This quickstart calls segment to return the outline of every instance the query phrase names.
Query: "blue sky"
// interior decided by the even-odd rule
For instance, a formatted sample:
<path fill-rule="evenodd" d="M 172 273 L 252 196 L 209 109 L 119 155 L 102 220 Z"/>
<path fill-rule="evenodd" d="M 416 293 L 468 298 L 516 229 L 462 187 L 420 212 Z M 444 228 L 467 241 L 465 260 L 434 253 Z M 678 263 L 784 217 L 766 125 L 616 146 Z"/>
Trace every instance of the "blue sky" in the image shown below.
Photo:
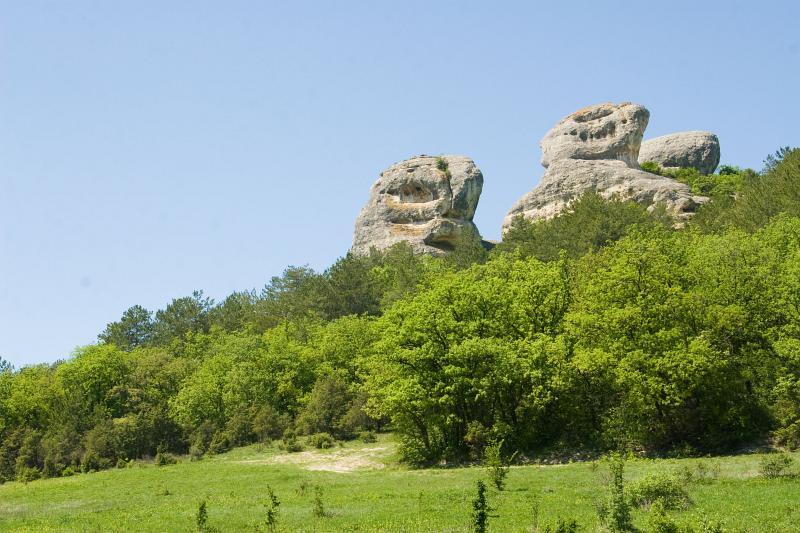
<path fill-rule="evenodd" d="M 355 219 L 381 169 L 415 154 L 461 153 L 473 157 L 486 179 L 475 221 L 485 237 L 498 239 L 502 218 L 515 200 L 534 186 L 542 173 L 538 140 L 561 117 L 585 105 L 606 101 L 635 101 L 652 111 L 646 138 L 681 130 L 707 129 L 720 135 L 723 162 L 759 168 L 764 157 L 782 145 L 799 145 L 800 105 L 800 2 L 482 2 L 50 1 L 0 1 L 0 355 L 16 365 L 66 358 L 76 346 L 92 342 L 105 325 L 135 303 L 154 310 L 199 288 L 218 301 L 234 290 L 258 288 L 291 263 L 323 269 L 348 250 Z"/>

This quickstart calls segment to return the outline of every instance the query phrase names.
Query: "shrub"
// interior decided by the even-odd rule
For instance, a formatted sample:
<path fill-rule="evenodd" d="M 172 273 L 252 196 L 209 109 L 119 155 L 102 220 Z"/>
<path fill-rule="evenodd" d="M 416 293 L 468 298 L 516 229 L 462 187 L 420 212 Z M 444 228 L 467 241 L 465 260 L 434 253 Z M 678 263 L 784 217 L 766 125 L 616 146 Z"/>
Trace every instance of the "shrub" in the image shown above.
<path fill-rule="evenodd" d="M 577 521 L 573 518 L 563 519 L 559 517 L 554 525 L 548 525 L 543 529 L 543 533 L 576 533 L 579 528 Z"/>
<path fill-rule="evenodd" d="M 197 531 L 200 533 L 204 533 L 207 529 L 207 523 L 208 517 L 206 501 L 204 500 L 199 503 L 198 510 L 196 515 L 196 519 Z"/>
<path fill-rule="evenodd" d="M 329 449 L 335 446 L 336 441 L 330 434 L 323 432 L 309 436 L 308 443 L 318 449 Z"/>
<path fill-rule="evenodd" d="M 370 430 L 360 432 L 359 437 L 360 440 L 365 443 L 373 443 L 377 442 L 377 436 L 375 432 Z"/>
<path fill-rule="evenodd" d="M 216 454 L 223 453 L 229 450 L 232 447 L 228 433 L 224 431 L 217 431 L 214 433 L 208 448 L 208 453 L 212 454 L 212 455 Z"/>
<path fill-rule="evenodd" d="M 487 529 L 487 523 L 489 516 L 490 509 L 487 502 L 486 493 L 486 486 L 484 482 L 479 480 L 476 486 L 477 491 L 472 503 L 472 525 L 474 533 L 485 533 Z"/>
<path fill-rule="evenodd" d="M 502 491 L 505 484 L 505 479 L 509 471 L 509 464 L 516 454 L 512 455 L 511 458 L 505 458 L 502 449 L 504 440 L 500 440 L 492 443 L 485 448 L 484 460 L 485 466 L 488 471 L 489 478 L 498 490 Z"/>
<path fill-rule="evenodd" d="M 172 454 L 167 452 L 158 452 L 154 458 L 154 462 L 156 466 L 164 466 L 176 464 L 178 461 L 176 457 Z"/>
<path fill-rule="evenodd" d="M 601 523 L 607 526 L 610 531 L 617 532 L 626 532 L 632 530 L 632 524 L 630 510 L 630 506 L 625 496 L 624 481 L 624 460 L 620 455 L 616 454 L 609 457 L 609 467 L 611 478 L 608 488 L 609 492 L 606 501 L 602 502 L 598 505 L 597 513 Z"/>
<path fill-rule="evenodd" d="M 285 451 L 291 453 L 299 452 L 303 450 L 303 445 L 299 441 L 296 436 L 288 432 L 282 439 L 281 443 L 279 447 Z"/>
<path fill-rule="evenodd" d="M 23 466 L 17 467 L 16 477 L 17 481 L 25 483 L 39 479 L 41 476 L 41 472 L 37 468 L 33 467 Z"/>
<path fill-rule="evenodd" d="M 67 466 L 62 470 L 61 475 L 63 477 L 69 477 L 75 475 L 76 473 L 72 466 Z"/>
<path fill-rule="evenodd" d="M 85 473 L 102 470 L 110 467 L 112 463 L 108 459 L 100 457 L 95 451 L 87 451 L 84 455 L 81 462 L 81 470 Z"/>
<path fill-rule="evenodd" d="M 189 456 L 191 461 L 198 461 L 202 459 L 204 455 L 202 449 L 195 445 L 191 445 L 189 449 Z"/>
<path fill-rule="evenodd" d="M 680 530 L 676 523 L 666 514 L 666 509 L 661 501 L 656 501 L 652 506 L 648 519 L 649 531 L 653 533 L 680 533 Z"/>
<path fill-rule="evenodd" d="M 267 489 L 266 511 L 265 521 L 267 529 L 270 533 L 276 531 L 278 520 L 278 511 L 280 504 L 280 502 L 276 495 L 269 484 L 266 489 Z"/>
<path fill-rule="evenodd" d="M 630 504 L 636 507 L 650 507 L 657 503 L 667 510 L 685 509 L 689 507 L 691 501 L 679 478 L 675 475 L 659 473 L 650 475 L 631 483 L 628 488 L 627 494 Z"/>
<path fill-rule="evenodd" d="M 762 457 L 759 465 L 759 471 L 762 476 L 768 479 L 776 478 L 785 475 L 787 469 L 791 467 L 794 461 L 790 456 L 784 453 L 774 453 L 765 455 Z"/>
<path fill-rule="evenodd" d="M 703 461 L 698 461 L 693 468 L 687 465 L 682 468 L 679 474 L 684 484 L 693 483 L 699 483 L 703 484 L 712 482 L 718 478 L 720 473 L 720 466 L 719 462 L 707 463 Z"/>
<path fill-rule="evenodd" d="M 322 497 L 323 493 L 321 486 L 315 486 L 314 491 L 313 506 L 312 513 L 315 517 L 320 518 L 325 517 L 326 513 Z"/>
<path fill-rule="evenodd" d="M 128 463 L 125 459 L 120 457 L 117 461 L 116 464 L 116 468 L 120 469 L 124 469 L 128 467 Z"/>

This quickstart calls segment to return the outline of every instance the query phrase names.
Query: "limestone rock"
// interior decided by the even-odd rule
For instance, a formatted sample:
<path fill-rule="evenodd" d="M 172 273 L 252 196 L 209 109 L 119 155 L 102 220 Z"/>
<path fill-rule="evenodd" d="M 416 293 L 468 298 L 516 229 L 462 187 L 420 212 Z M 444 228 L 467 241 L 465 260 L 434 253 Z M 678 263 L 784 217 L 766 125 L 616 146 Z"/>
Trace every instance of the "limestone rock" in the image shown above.
<path fill-rule="evenodd" d="M 693 195 L 689 187 L 675 180 L 628 167 L 625 162 L 617 160 L 584 160 L 562 159 L 553 162 L 548 168 L 540 183 L 515 204 L 504 219 L 503 232 L 508 230 L 517 216 L 521 215 L 530 220 L 535 220 L 551 218 L 563 211 L 568 205 L 588 191 L 593 191 L 606 198 L 616 197 L 622 200 L 631 200 L 647 205 L 652 209 L 658 204 L 663 204 L 668 212 L 680 223 L 693 215 L 699 205 L 705 202 L 707 198 Z"/>
<path fill-rule="evenodd" d="M 437 157 L 421 155 L 393 165 L 384 171 L 372 186 L 369 200 L 360 213 L 356 222 L 353 243 L 351 251 L 358 255 L 367 255 L 372 247 L 382 250 L 400 241 L 407 241 L 416 253 L 443 254 L 451 249 L 456 238 L 467 228 L 477 233 L 477 229 L 472 221 L 483 185 L 483 177 L 481 172 L 470 158 L 457 155 Z"/>
<path fill-rule="evenodd" d="M 616 104 L 604 103 L 583 108 L 565 117 L 543 137 L 540 143 L 542 154 L 541 164 L 546 168 L 555 161 L 564 159 L 617 160 L 625 162 L 630 168 L 638 168 L 638 155 L 643 133 L 648 123 L 649 113 L 645 106 L 629 103 Z"/>
<path fill-rule="evenodd" d="M 695 168 L 702 174 L 712 174 L 719 163 L 720 157 L 720 147 L 718 137 L 710 132 L 700 131 L 688 131 L 657 137 L 641 143 L 638 160 L 641 164 L 646 161 L 652 161 L 664 168 L 682 168 L 691 167 Z"/>

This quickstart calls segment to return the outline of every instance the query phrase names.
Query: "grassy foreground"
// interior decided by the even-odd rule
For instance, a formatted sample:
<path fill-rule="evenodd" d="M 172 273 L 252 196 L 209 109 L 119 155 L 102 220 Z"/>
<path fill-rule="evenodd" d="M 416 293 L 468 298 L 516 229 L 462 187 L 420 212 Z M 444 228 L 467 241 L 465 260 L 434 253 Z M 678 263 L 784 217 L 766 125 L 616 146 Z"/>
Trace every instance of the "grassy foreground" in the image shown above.
<path fill-rule="evenodd" d="M 482 468 L 412 470 L 399 467 L 393 457 L 394 447 L 390 437 L 384 436 L 375 444 L 353 443 L 335 450 L 287 454 L 271 448 L 249 447 L 204 460 L 162 467 L 142 463 L 131 468 L 28 483 L 8 483 L 0 487 L 0 531 L 195 531 L 198 502 L 207 500 L 209 531 L 264 530 L 266 486 L 270 485 L 280 499 L 279 531 L 468 531 L 476 480 L 486 478 Z M 800 531 L 800 480 L 794 476 L 767 480 L 758 476 L 759 454 L 699 460 L 632 460 L 626 464 L 626 481 L 652 473 L 719 464 L 719 474 L 711 481 L 688 485 L 693 504 L 688 510 L 673 513 L 679 522 L 692 521 L 703 515 L 719 519 L 728 531 Z M 528 466 L 511 468 L 505 492 L 490 491 L 490 505 L 496 509 L 488 531 L 533 532 L 532 503 L 539 499 L 539 525 L 553 523 L 557 517 L 575 517 L 586 532 L 598 529 L 594 504 L 604 492 L 603 478 L 606 470 L 602 464 L 579 463 L 560 466 Z M 321 486 L 326 517 L 313 516 L 314 486 Z M 646 530 L 646 511 L 634 511 L 635 524 Z"/>

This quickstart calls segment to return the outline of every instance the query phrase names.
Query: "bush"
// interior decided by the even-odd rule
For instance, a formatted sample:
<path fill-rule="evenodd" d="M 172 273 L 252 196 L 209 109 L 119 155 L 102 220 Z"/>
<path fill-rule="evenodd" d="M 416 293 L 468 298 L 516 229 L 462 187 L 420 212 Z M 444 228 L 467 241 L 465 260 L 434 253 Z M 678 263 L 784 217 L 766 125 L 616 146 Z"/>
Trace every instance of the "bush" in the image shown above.
<path fill-rule="evenodd" d="M 473 531 L 476 533 L 485 533 L 487 529 L 487 523 L 489 516 L 490 509 L 487 502 L 486 495 L 486 486 L 483 481 L 478 480 L 476 486 L 477 492 L 472 504 L 472 521 Z"/>
<path fill-rule="evenodd" d="M 323 432 L 309 436 L 308 443 L 318 449 L 329 449 L 335 446 L 336 441 L 330 434 Z"/>
<path fill-rule="evenodd" d="M 373 443 L 377 442 L 377 436 L 375 432 L 370 430 L 360 432 L 359 437 L 360 440 L 365 443 Z"/>
<path fill-rule="evenodd" d="M 548 525 L 543 529 L 543 533 L 576 533 L 579 529 L 576 519 L 572 518 L 566 519 L 558 518 L 554 525 Z"/>
<path fill-rule="evenodd" d="M 17 481 L 25 483 L 39 479 L 41 476 L 41 472 L 37 468 L 25 466 L 20 466 L 22 467 L 17 468 L 16 479 Z"/>
<path fill-rule="evenodd" d="M 208 521 L 207 505 L 205 499 L 199 503 L 196 518 L 197 531 L 200 533 L 204 533 L 207 529 L 207 519 Z"/>
<path fill-rule="evenodd" d="M 69 477 L 75 475 L 76 473 L 72 466 L 67 466 L 62 470 L 61 475 L 63 477 Z"/>
<path fill-rule="evenodd" d="M 84 455 L 81 462 L 81 468 L 82 472 L 87 473 L 95 471 L 98 471 L 109 468 L 111 464 L 110 460 L 100 457 L 95 451 L 87 451 Z"/>
<path fill-rule="evenodd" d="M 601 523 L 605 525 L 613 532 L 624 532 L 631 531 L 633 527 L 631 517 L 629 503 L 625 495 L 624 480 L 624 459 L 619 455 L 612 455 L 609 459 L 609 468 L 611 476 L 610 482 L 608 486 L 608 494 L 607 499 L 598 505 L 597 513 Z"/>
<path fill-rule="evenodd" d="M 202 459 L 204 455 L 203 450 L 193 444 L 189 449 L 189 456 L 191 461 L 198 461 Z"/>
<path fill-rule="evenodd" d="M 761 459 L 759 466 L 759 471 L 762 476 L 768 479 L 773 479 L 781 476 L 786 475 L 786 470 L 791 467 L 794 461 L 790 456 L 784 453 L 774 453 L 772 454 L 764 455 Z"/>
<path fill-rule="evenodd" d="M 636 507 L 643 507 L 648 508 L 657 503 L 666 510 L 687 509 L 691 504 L 691 500 L 678 477 L 668 474 L 659 473 L 650 475 L 629 484 L 627 493 L 630 504 Z"/>
<path fill-rule="evenodd" d="M 288 434 L 283 437 L 279 447 L 285 451 L 291 453 L 301 452 L 304 448 L 302 444 L 293 434 Z"/>
<path fill-rule="evenodd" d="M 680 533 L 680 530 L 678 526 L 666 513 L 666 509 L 661 501 L 657 501 L 652 506 L 648 519 L 649 531 L 653 533 Z"/>
<path fill-rule="evenodd" d="M 154 458 L 154 462 L 156 466 L 164 466 L 176 464 L 178 461 L 176 457 L 172 454 L 167 452 L 158 452 Z"/>
<path fill-rule="evenodd" d="M 320 518 L 325 517 L 326 513 L 322 497 L 323 493 L 322 489 L 319 485 L 314 487 L 314 492 L 313 507 L 312 512 L 315 517 Z"/>
<path fill-rule="evenodd" d="M 498 490 L 502 491 L 505 484 L 505 479 L 509 471 L 509 463 L 513 459 L 515 454 L 508 458 L 504 456 L 502 449 L 504 440 L 500 440 L 492 443 L 485 448 L 484 461 L 490 480 Z"/>

